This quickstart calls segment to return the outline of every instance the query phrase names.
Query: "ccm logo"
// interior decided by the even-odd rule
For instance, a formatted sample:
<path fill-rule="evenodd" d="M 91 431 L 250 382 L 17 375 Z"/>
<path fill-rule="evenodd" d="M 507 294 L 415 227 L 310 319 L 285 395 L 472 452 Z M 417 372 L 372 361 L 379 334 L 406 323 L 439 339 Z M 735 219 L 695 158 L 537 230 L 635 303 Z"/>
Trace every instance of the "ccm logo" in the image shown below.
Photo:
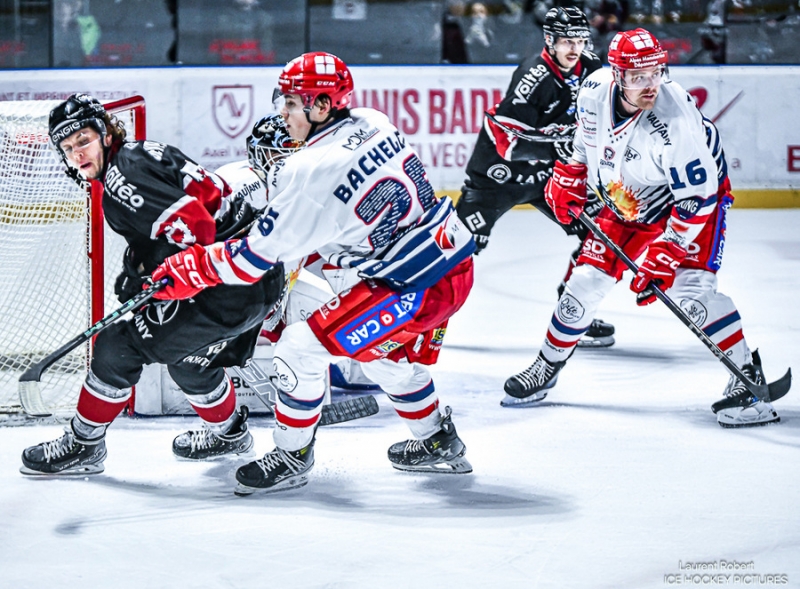
<path fill-rule="evenodd" d="M 197 261 L 194 255 L 186 255 L 184 258 L 184 267 L 188 270 L 187 275 L 192 285 L 198 288 L 207 288 L 208 286 L 204 281 L 202 276 L 197 269 Z"/>
<path fill-rule="evenodd" d="M 585 178 L 577 178 L 560 174 L 554 172 L 553 177 L 554 180 L 558 185 L 566 187 L 572 186 L 573 187 L 579 187 L 585 185 Z"/>
<path fill-rule="evenodd" d="M 656 260 L 662 264 L 665 265 L 674 270 L 678 268 L 679 264 L 678 260 L 674 259 L 664 252 L 660 252 L 656 257 Z"/>

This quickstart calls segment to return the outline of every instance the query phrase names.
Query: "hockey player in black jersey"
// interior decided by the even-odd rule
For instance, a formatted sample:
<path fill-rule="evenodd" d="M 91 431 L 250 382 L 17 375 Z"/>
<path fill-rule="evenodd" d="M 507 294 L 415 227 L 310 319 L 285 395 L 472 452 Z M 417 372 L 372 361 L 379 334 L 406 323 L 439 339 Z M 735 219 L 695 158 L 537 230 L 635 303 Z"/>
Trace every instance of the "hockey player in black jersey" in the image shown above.
<path fill-rule="evenodd" d="M 544 201 L 544 188 L 556 161 L 569 162 L 576 123 L 575 103 L 579 88 L 589 74 L 601 67 L 600 59 L 586 49 L 591 35 L 587 17 L 576 7 L 556 7 L 547 12 L 543 28 L 545 45 L 541 53 L 527 58 L 515 70 L 504 99 L 488 111 L 466 170 L 468 176 L 456 208 L 459 217 L 474 234 L 479 251 L 487 246 L 491 230 L 498 219 L 516 205 L 530 204 L 555 222 L 554 216 Z M 580 346 L 605 347 L 613 344 L 614 327 L 597 319 L 581 340 Z M 562 226 L 568 234 L 578 236 L 582 243 L 587 230 L 577 221 L 569 226 Z M 603 206 L 596 197 L 586 207 L 586 212 L 594 217 Z M 569 269 L 559 289 L 559 297 L 579 253 L 579 247 L 573 254 Z"/>
<path fill-rule="evenodd" d="M 24 474 L 65 474 L 102 472 L 106 450 L 104 440 L 107 428 L 128 402 L 145 364 L 158 363 L 166 364 L 170 375 L 185 393 L 190 404 L 205 423 L 204 429 L 180 434 L 173 443 L 173 452 L 181 459 L 203 459 L 249 452 L 254 442 L 246 426 L 246 406 L 237 413 L 235 391 L 223 367 L 241 365 L 250 358 L 263 321 L 280 297 L 284 286 L 284 269 L 280 265 L 249 286 L 221 286 L 184 301 L 159 301 L 148 305 L 128 320 L 115 323 L 97 335 L 89 371 L 80 393 L 75 414 L 62 437 L 26 449 L 22 456 Z M 140 291 L 147 276 L 167 257 L 195 244 L 207 244 L 233 236 L 237 227 L 248 226 L 248 214 L 254 220 L 258 214 L 241 203 L 226 202 L 224 216 L 217 215 L 231 190 L 223 180 L 205 170 L 173 146 L 151 141 L 126 142 L 124 129 L 93 96 L 75 94 L 51 111 L 49 125 L 50 139 L 67 166 L 68 174 L 77 181 L 98 180 L 104 184 L 103 209 L 108 225 L 128 242 L 123 270 L 116 282 L 116 294 L 124 301 Z"/>

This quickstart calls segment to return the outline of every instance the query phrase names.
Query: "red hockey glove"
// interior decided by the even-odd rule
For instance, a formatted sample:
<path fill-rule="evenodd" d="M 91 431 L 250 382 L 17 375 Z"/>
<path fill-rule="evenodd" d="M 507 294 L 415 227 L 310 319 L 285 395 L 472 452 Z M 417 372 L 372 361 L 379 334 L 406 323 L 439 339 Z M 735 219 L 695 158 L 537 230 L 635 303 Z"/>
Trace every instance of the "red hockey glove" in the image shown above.
<path fill-rule="evenodd" d="M 167 258 L 152 274 L 152 279 L 155 283 L 167 277 L 170 283 L 154 295 L 155 298 L 165 300 L 180 300 L 190 298 L 196 295 L 204 289 L 222 283 L 221 279 L 211 263 L 207 250 L 201 244 L 196 244 L 191 247 Z"/>
<path fill-rule="evenodd" d="M 570 224 L 574 220 L 570 213 L 571 211 L 576 218 L 582 211 L 586 200 L 586 188 L 587 166 L 583 164 L 564 164 L 560 161 L 556 161 L 552 176 L 548 181 L 545 187 L 545 199 L 548 205 L 553 211 L 557 220 L 564 225 Z"/>
<path fill-rule="evenodd" d="M 649 247 L 645 258 L 631 284 L 631 290 L 638 293 L 637 304 L 641 306 L 650 304 L 657 299 L 653 290 L 657 284 L 664 292 L 674 284 L 675 272 L 686 256 L 686 251 L 673 242 L 654 242 Z"/>

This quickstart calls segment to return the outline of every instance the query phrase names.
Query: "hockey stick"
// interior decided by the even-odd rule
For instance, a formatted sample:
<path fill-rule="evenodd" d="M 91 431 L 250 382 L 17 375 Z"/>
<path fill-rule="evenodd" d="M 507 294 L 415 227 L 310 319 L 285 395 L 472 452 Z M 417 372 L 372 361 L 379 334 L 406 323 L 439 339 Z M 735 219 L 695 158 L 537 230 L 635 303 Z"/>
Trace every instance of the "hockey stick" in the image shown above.
<path fill-rule="evenodd" d="M 784 376 L 770 384 L 757 384 L 751 381 L 733 361 L 714 343 L 660 287 L 651 282 L 652 289 L 656 297 L 660 300 L 680 319 L 725 366 L 731 373 L 743 383 L 749 393 L 744 392 L 738 395 L 724 399 L 715 403 L 712 408 L 715 414 L 718 410 L 741 406 L 748 406 L 759 399 L 769 402 L 779 399 L 787 394 L 791 386 L 791 369 L 789 368 Z M 633 273 L 638 273 L 639 268 L 635 264 L 613 240 L 609 238 L 584 211 L 577 218 L 617 256 Z"/>
<path fill-rule="evenodd" d="M 160 290 L 167 284 L 167 278 L 158 283 L 155 283 L 135 295 L 120 307 L 93 325 L 86 331 L 71 340 L 43 359 L 29 367 L 19 378 L 18 390 L 20 402 L 25 412 L 32 417 L 47 417 L 53 414 L 45 406 L 41 394 L 39 383 L 45 371 L 57 361 L 79 346 L 83 344 L 128 313 L 137 310 L 143 306 Z"/>
<path fill-rule="evenodd" d="M 572 135 L 547 135 L 535 136 L 527 135 L 517 130 L 510 127 L 498 120 L 495 116 L 488 112 L 484 113 L 490 120 L 504 131 L 510 133 L 523 140 L 538 143 L 553 143 L 567 141 L 572 141 Z M 533 129 L 536 131 L 543 132 L 543 129 Z"/>
<path fill-rule="evenodd" d="M 341 423 L 373 415 L 379 413 L 379 405 L 373 396 L 367 395 L 322 406 L 319 425 L 324 426 Z M 273 411 L 277 400 L 277 390 L 266 373 L 255 362 L 251 362 L 247 367 L 231 367 L 244 382 L 254 390 L 259 399 Z"/>

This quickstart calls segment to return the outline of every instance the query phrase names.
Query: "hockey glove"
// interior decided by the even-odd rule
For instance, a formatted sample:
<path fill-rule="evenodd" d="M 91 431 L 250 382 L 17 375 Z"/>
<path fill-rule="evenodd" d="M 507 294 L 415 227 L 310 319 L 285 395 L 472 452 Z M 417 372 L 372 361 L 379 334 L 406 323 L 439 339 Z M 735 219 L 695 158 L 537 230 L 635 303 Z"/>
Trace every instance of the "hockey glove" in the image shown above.
<path fill-rule="evenodd" d="M 673 285 L 675 277 L 675 272 L 686 256 L 686 250 L 673 242 L 654 242 L 649 246 L 645 259 L 640 266 L 638 272 L 631 283 L 631 290 L 637 293 L 637 305 L 644 306 L 650 304 L 657 299 L 653 289 L 657 286 L 665 291 Z"/>
<path fill-rule="evenodd" d="M 170 283 L 153 296 L 158 299 L 169 300 L 180 300 L 193 297 L 206 288 L 214 286 L 222 282 L 212 264 L 207 250 L 201 244 L 196 244 L 188 249 L 166 258 L 162 264 L 152 273 L 152 282 L 157 282 L 167 278 Z"/>
<path fill-rule="evenodd" d="M 564 225 L 570 224 L 582 211 L 586 202 L 586 188 L 587 166 L 583 164 L 564 164 L 560 161 L 556 161 L 552 176 L 548 181 L 545 187 L 545 199 L 548 205 L 553 211 L 557 220 Z M 574 216 L 570 216 L 571 211 Z"/>
<path fill-rule="evenodd" d="M 143 276 L 144 268 L 136 262 L 134 251 L 129 247 L 127 247 L 123 256 L 123 269 L 116 279 L 114 289 L 118 299 L 121 303 L 126 302 L 144 288 L 145 284 L 148 280 L 148 276 Z"/>

